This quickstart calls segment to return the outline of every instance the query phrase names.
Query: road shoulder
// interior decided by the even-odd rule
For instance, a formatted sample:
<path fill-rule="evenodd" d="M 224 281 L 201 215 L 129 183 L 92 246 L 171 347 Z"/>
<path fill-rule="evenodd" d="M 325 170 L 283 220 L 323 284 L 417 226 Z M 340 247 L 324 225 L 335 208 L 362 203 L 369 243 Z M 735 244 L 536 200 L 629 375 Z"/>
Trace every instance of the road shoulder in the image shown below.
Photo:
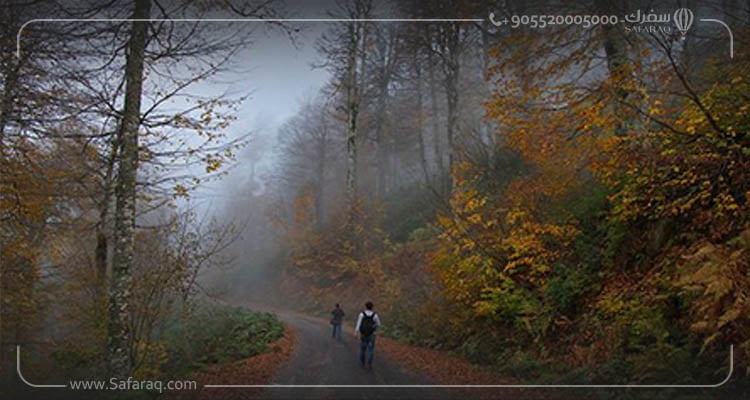
<path fill-rule="evenodd" d="M 211 366 L 207 370 L 191 374 L 190 379 L 198 382 L 198 390 L 190 392 L 177 392 L 167 398 L 179 400 L 229 399 L 262 398 L 266 390 L 262 388 L 217 388 L 205 387 L 205 385 L 253 385 L 270 384 L 278 372 L 290 358 L 294 349 L 297 338 L 296 330 L 284 323 L 284 335 L 278 340 L 269 344 L 270 351 L 245 359 L 234 362 Z"/>

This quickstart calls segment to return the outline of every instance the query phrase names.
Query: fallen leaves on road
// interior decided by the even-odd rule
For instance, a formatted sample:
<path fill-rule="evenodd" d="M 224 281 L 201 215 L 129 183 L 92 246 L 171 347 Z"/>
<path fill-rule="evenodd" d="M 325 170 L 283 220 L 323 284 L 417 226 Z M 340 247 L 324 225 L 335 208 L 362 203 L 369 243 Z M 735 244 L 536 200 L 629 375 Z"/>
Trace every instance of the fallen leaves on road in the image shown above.
<path fill-rule="evenodd" d="M 271 351 L 248 358 L 240 361 L 212 366 L 208 370 L 192 374 L 188 379 L 197 381 L 199 390 L 177 392 L 171 393 L 167 398 L 174 400 L 194 400 L 215 399 L 228 400 L 255 399 L 265 392 L 264 388 L 206 388 L 205 385 L 252 385 L 269 384 L 283 363 L 288 360 L 293 349 L 296 336 L 293 330 L 285 323 L 283 337 L 277 341 L 269 344 Z"/>
<path fill-rule="evenodd" d="M 410 369 L 423 374 L 436 384 L 459 385 L 492 385 L 515 384 L 519 383 L 490 372 L 481 370 L 467 361 L 443 351 L 421 348 L 402 343 L 383 337 L 378 337 L 378 345 L 388 359 Z M 542 392 L 531 393 L 527 390 L 515 388 L 458 388 L 470 398 L 487 399 L 530 399 L 541 398 Z"/>

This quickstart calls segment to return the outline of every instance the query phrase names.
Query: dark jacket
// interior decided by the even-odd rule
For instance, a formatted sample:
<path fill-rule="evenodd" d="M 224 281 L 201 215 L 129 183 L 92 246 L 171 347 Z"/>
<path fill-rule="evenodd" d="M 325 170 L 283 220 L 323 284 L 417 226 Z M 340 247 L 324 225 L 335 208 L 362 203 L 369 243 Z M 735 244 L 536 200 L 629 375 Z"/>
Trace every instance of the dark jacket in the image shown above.
<path fill-rule="evenodd" d="M 345 315 L 344 311 L 340 308 L 336 308 L 331 312 L 333 316 L 332 322 L 336 324 L 341 324 L 344 316 Z"/>

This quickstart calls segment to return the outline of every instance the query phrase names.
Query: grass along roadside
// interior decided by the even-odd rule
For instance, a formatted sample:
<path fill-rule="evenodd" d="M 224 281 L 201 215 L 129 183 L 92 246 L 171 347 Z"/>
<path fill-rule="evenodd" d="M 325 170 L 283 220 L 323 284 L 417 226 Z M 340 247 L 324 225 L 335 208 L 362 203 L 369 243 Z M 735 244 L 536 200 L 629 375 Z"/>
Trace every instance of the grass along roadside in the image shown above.
<path fill-rule="evenodd" d="M 268 351 L 251 357 L 236 361 L 213 365 L 190 375 L 188 379 L 195 380 L 198 384 L 198 391 L 170 393 L 166 398 L 172 400 L 232 399 L 260 398 L 265 390 L 261 388 L 208 388 L 204 385 L 242 385 L 265 384 L 270 383 L 278 370 L 290 358 L 297 335 L 289 326 L 283 325 L 283 335 L 277 340 L 268 344 Z"/>
<path fill-rule="evenodd" d="M 272 313 L 252 311 L 242 308 L 209 303 L 201 305 L 188 321 L 175 321 L 165 333 L 170 362 L 166 369 L 183 375 L 201 370 L 210 365 L 235 361 L 263 353 L 269 350 L 269 343 L 275 342 L 282 337 L 284 329 L 280 321 Z"/>

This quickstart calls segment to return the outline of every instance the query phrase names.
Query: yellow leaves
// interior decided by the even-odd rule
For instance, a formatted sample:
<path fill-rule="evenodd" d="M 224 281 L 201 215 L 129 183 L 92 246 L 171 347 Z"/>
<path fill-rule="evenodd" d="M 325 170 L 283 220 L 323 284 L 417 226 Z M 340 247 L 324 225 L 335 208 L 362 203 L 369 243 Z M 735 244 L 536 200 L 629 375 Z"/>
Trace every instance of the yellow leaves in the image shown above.
<path fill-rule="evenodd" d="M 166 347 L 163 343 L 157 342 L 149 342 L 145 340 L 140 340 L 136 346 L 136 353 L 139 359 L 138 367 L 134 373 L 134 378 L 140 380 L 155 380 L 162 377 L 162 368 L 169 360 L 169 355 Z"/>
<path fill-rule="evenodd" d="M 518 190 L 511 189 L 508 198 L 498 202 L 493 202 L 472 185 L 473 179 L 458 179 L 451 201 L 452 215 L 442 215 L 437 218 L 441 231 L 438 254 L 450 254 L 454 262 L 442 264 L 440 278 L 445 286 L 448 297 L 463 303 L 468 302 L 478 315 L 492 314 L 497 307 L 497 299 L 488 300 L 484 296 L 488 293 L 498 293 L 499 285 L 518 285 L 542 290 L 552 265 L 563 255 L 577 231 L 573 225 L 539 222 L 533 212 L 534 202 L 528 198 L 524 198 L 523 193 L 545 193 L 544 185 L 518 180 Z M 471 171 L 464 169 L 464 176 L 472 176 Z M 507 202 L 517 203 L 509 208 Z"/>
<path fill-rule="evenodd" d="M 653 106 L 648 109 L 648 115 L 656 117 L 665 114 L 664 110 L 661 108 L 657 106 Z"/>
<path fill-rule="evenodd" d="M 743 310 L 739 307 L 736 307 L 728 309 L 724 314 L 719 317 L 717 326 L 719 329 L 723 328 L 726 324 L 732 323 L 738 320 L 742 314 Z"/>
<path fill-rule="evenodd" d="M 178 184 L 173 187 L 173 198 L 178 198 L 180 197 L 185 198 L 189 197 L 189 192 L 188 188 L 183 185 L 179 184 Z"/>
<path fill-rule="evenodd" d="M 710 331 L 711 327 L 708 321 L 699 321 L 694 323 L 689 327 L 694 331 L 697 332 L 705 332 Z"/>
<path fill-rule="evenodd" d="M 603 167 L 621 170 L 599 175 L 607 184 L 617 190 L 612 196 L 617 214 L 626 220 L 644 218 L 655 220 L 665 218 L 677 218 L 686 222 L 685 230 L 706 232 L 712 237 L 718 239 L 742 226 L 748 217 L 747 198 L 736 188 L 745 186 L 750 179 L 750 159 L 742 155 L 742 147 L 731 133 L 719 134 L 709 123 L 705 113 L 693 104 L 688 104 L 676 115 L 671 115 L 675 127 L 680 133 L 667 130 L 656 130 L 612 150 L 613 162 Z M 734 108 L 731 112 L 726 109 L 726 119 L 715 114 L 715 120 L 742 119 Z M 712 98 L 707 95 L 701 99 L 709 103 Z"/>
<path fill-rule="evenodd" d="M 515 225 L 517 222 L 527 218 L 527 213 L 524 211 L 517 208 L 514 209 L 509 211 L 506 215 L 506 222 L 510 225 Z"/>
<path fill-rule="evenodd" d="M 176 127 L 185 127 L 190 126 L 189 120 L 188 120 L 183 114 L 179 113 L 172 116 L 172 124 Z"/>
<path fill-rule="evenodd" d="M 223 164 L 222 158 L 210 154 L 205 156 L 203 160 L 206 165 L 205 168 L 206 173 L 211 173 L 215 172 L 219 170 Z"/>
<path fill-rule="evenodd" d="M 210 110 L 206 110 L 201 116 L 201 122 L 204 124 L 209 124 L 212 120 L 212 111 Z"/>
<path fill-rule="evenodd" d="M 676 286 L 685 291 L 697 296 L 692 305 L 694 320 L 690 329 L 703 334 L 710 334 L 704 341 L 704 348 L 717 339 L 731 335 L 739 335 L 732 338 L 732 343 L 750 343 L 750 246 L 741 239 L 750 234 L 749 227 L 740 236 L 724 244 L 716 245 L 705 243 L 693 246 L 690 253 L 684 256 L 684 274 L 676 281 Z"/>
<path fill-rule="evenodd" d="M 561 255 L 563 251 L 577 234 L 577 230 L 572 226 L 540 223 L 531 221 L 524 221 L 511 230 L 503 245 L 507 253 L 508 262 L 503 269 L 503 273 L 514 274 L 519 268 L 531 282 L 536 282 L 550 271 L 550 267 Z"/>
<path fill-rule="evenodd" d="M 465 207 L 465 211 L 474 211 L 479 209 L 485 205 L 487 200 L 487 198 L 485 197 L 481 197 L 477 198 L 476 191 L 473 191 L 473 196 L 471 196 L 469 200 L 466 204 Z"/>
<path fill-rule="evenodd" d="M 503 74 L 503 85 L 501 91 L 486 104 L 487 115 L 497 123 L 500 129 L 498 133 L 511 149 L 518 151 L 526 161 L 547 171 L 553 171 L 559 175 L 572 175 L 588 165 L 601 155 L 600 140 L 606 137 L 599 132 L 610 130 L 614 126 L 611 111 L 603 99 L 589 96 L 574 85 L 566 84 L 567 79 L 556 80 L 550 75 L 563 74 L 564 68 L 558 69 L 553 68 L 548 75 L 539 74 L 531 75 L 527 69 L 517 70 L 518 66 L 511 63 Z M 529 82 L 523 82 L 526 78 Z"/>
<path fill-rule="evenodd" d="M 445 215 L 439 215 L 436 217 L 437 225 L 444 228 L 448 228 L 452 226 L 453 222 L 451 218 Z"/>
<path fill-rule="evenodd" d="M 479 316 L 488 316 L 493 315 L 497 308 L 497 304 L 493 301 L 487 300 L 478 300 L 473 303 L 473 309 L 475 313 Z"/>
<path fill-rule="evenodd" d="M 476 242 L 472 240 L 466 239 L 465 239 L 461 241 L 462 244 L 460 250 L 467 252 L 471 252 L 476 249 Z"/>
<path fill-rule="evenodd" d="M 53 195 L 70 188 L 63 188 L 61 181 L 68 173 L 64 170 L 55 170 L 55 165 L 50 163 L 52 154 L 45 152 L 20 139 L 8 138 L 0 144 L 0 214 L 3 218 L 0 234 L 0 275 L 2 279 L 2 290 L 0 296 L 4 318 L 15 323 L 2 325 L 3 333 L 21 334 L 29 325 L 35 323 L 38 310 L 35 287 L 40 277 L 40 261 L 43 256 L 54 262 L 61 250 L 58 246 L 48 246 L 46 240 L 39 240 L 51 234 L 47 224 L 56 204 L 56 199 Z"/>

